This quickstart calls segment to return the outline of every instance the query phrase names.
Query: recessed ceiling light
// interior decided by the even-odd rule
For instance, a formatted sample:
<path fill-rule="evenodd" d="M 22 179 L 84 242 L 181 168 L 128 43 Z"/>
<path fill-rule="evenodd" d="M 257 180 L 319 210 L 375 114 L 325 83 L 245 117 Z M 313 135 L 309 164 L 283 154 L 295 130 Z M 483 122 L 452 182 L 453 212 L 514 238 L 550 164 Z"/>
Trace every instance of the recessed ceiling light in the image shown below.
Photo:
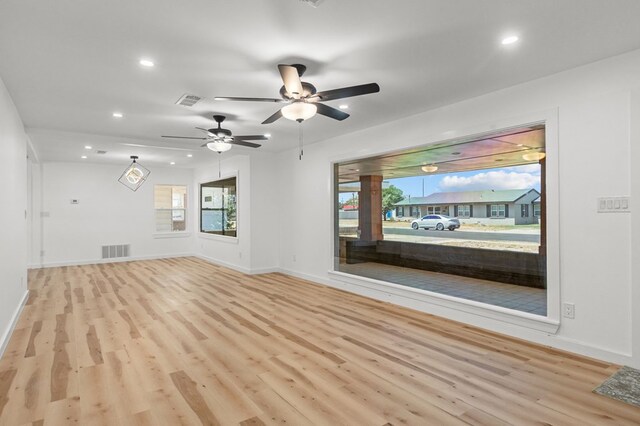
<path fill-rule="evenodd" d="M 82 159 L 87 159 L 87 156 L 86 155 L 82 155 L 81 158 Z"/>
<path fill-rule="evenodd" d="M 517 144 L 518 148 L 519 147 L 525 146 L 522 144 Z"/>
<path fill-rule="evenodd" d="M 123 114 L 119 112 L 115 112 L 111 115 L 115 118 L 123 118 Z"/>
<path fill-rule="evenodd" d="M 355 169 L 356 172 L 359 172 L 361 170 L 359 169 Z"/>
<path fill-rule="evenodd" d="M 172 161 L 173 162 L 168 163 L 171 165 L 175 165 L 176 163 Z"/>
<path fill-rule="evenodd" d="M 187 154 L 188 159 L 189 158 L 193 157 L 193 155 L 191 154 Z"/>
<path fill-rule="evenodd" d="M 503 39 L 501 43 L 504 45 L 509 45 L 515 43 L 519 40 L 519 37 L 514 35 L 510 36 L 509 36 Z"/>
<path fill-rule="evenodd" d="M 83 147 L 87 150 L 91 150 L 92 148 L 92 146 L 87 145 Z"/>
<path fill-rule="evenodd" d="M 264 137 L 269 138 L 271 137 L 271 134 L 270 133 L 266 133 L 265 132 Z"/>
<path fill-rule="evenodd" d="M 154 67 L 154 62 L 148 59 L 140 59 L 139 64 L 142 66 L 150 68 L 150 67 Z"/>
<path fill-rule="evenodd" d="M 340 104 L 339 109 L 340 109 L 344 110 L 349 108 L 349 106 L 345 104 L 341 105 Z"/>

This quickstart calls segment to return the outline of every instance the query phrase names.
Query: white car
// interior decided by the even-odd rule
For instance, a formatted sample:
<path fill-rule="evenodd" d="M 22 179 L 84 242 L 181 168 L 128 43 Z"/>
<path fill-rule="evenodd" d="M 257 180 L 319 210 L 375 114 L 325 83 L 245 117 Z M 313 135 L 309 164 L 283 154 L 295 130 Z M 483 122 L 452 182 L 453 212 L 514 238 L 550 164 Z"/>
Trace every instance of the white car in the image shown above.
<path fill-rule="evenodd" d="M 460 227 L 460 222 L 457 218 L 453 218 L 443 215 L 426 215 L 419 219 L 412 221 L 411 226 L 413 229 L 417 230 L 421 228 L 428 229 L 433 228 L 440 231 L 446 229 L 453 231 Z"/>

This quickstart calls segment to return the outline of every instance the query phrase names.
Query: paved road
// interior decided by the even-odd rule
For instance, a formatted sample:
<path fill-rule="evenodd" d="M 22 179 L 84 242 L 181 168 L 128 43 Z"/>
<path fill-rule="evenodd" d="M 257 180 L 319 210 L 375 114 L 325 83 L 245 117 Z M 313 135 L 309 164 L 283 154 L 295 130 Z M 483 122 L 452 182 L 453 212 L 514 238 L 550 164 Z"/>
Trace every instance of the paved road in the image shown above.
<path fill-rule="evenodd" d="M 384 228 L 384 234 L 422 236 L 434 238 L 443 238 L 452 239 L 504 241 L 540 243 L 540 236 L 536 234 L 501 233 L 499 232 L 484 232 L 462 231 L 459 230 L 453 231 L 444 230 L 446 231 L 426 230 L 422 229 L 418 230 L 414 230 L 409 228 Z"/>

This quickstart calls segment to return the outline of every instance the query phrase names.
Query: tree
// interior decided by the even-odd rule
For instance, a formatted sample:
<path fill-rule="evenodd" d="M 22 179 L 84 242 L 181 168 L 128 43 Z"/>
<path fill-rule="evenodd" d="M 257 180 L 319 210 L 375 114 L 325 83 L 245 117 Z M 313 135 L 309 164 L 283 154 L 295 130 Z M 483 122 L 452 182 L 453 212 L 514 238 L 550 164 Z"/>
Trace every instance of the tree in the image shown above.
<path fill-rule="evenodd" d="M 387 213 L 395 208 L 394 205 L 404 199 L 403 191 L 393 185 L 391 185 L 387 188 L 382 189 L 382 207 L 384 219 L 385 221 L 387 217 Z"/>

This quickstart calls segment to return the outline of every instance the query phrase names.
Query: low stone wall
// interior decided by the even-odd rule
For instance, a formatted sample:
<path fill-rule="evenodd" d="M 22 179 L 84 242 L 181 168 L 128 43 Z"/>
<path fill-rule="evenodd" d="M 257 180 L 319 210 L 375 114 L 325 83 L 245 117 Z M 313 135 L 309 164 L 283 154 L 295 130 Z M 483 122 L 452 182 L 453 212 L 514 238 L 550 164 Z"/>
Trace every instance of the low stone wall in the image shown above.
<path fill-rule="evenodd" d="M 445 246 L 441 245 L 390 241 L 365 242 L 356 240 L 346 240 L 345 245 L 346 263 L 372 262 L 475 278 L 537 288 L 546 288 L 546 258 L 540 254 L 519 252 Z"/>

